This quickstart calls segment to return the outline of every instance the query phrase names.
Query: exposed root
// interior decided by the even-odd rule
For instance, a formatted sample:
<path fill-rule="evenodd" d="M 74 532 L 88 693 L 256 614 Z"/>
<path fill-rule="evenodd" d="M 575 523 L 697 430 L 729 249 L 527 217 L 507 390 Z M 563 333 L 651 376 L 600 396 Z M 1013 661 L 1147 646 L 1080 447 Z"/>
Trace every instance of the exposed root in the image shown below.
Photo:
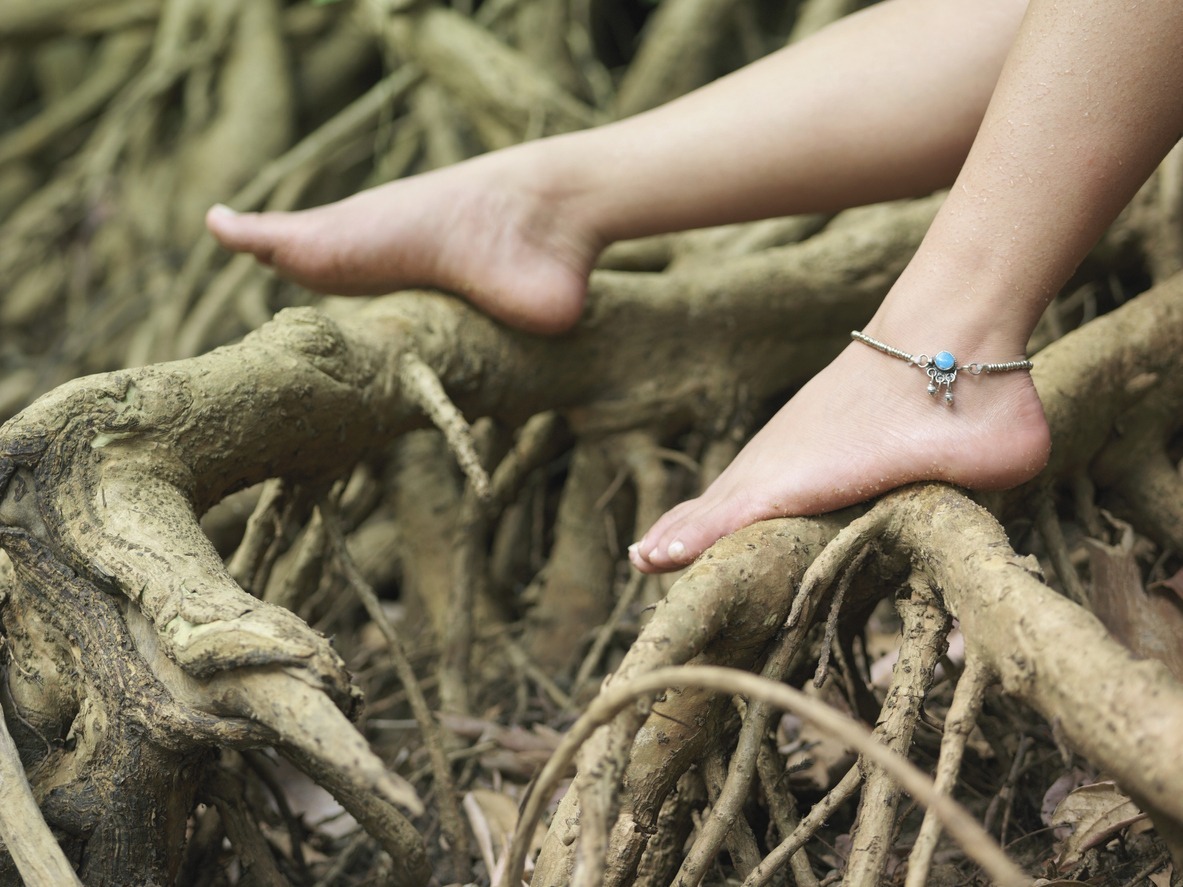
<path fill-rule="evenodd" d="M 873 735 L 886 747 L 905 757 L 910 748 L 925 696 L 931 687 L 936 665 L 947 650 L 946 638 L 950 625 L 949 616 L 935 604 L 931 594 L 922 582 L 913 582 L 911 598 L 896 600 L 903 622 L 903 642 L 893 674 L 892 684 Z M 851 831 L 852 845 L 848 860 L 846 877 L 851 885 L 881 883 L 892 846 L 891 841 L 900 795 L 899 781 L 885 769 L 864 760 L 864 786 L 856 822 Z"/>
<path fill-rule="evenodd" d="M 523 809 L 501 886 L 506 887 L 519 882 L 524 861 L 526 838 L 538 822 L 547 799 L 563 773 L 592 733 L 631 705 L 670 686 L 699 686 L 725 693 L 739 693 L 797 713 L 855 749 L 869 761 L 888 771 L 912 797 L 938 813 L 946 829 L 998 884 L 1022 887 L 1029 881 L 962 807 L 935 791 L 928 777 L 874 739 L 866 728 L 792 688 L 741 671 L 707 666 L 687 666 L 660 669 L 605 689 L 570 730 L 537 779 Z"/>
<path fill-rule="evenodd" d="M 801 823 L 795 807 L 795 799 L 784 784 L 786 775 L 776 756 L 775 748 L 767 740 L 762 743 L 757 761 L 761 789 L 777 831 L 783 840 L 796 833 Z M 818 887 L 818 882 L 806 853 L 799 849 L 789 855 L 789 865 L 797 887 Z M 772 852 L 745 877 L 746 885 L 766 861 L 772 860 Z"/>
<path fill-rule="evenodd" d="M 393 40 L 400 53 L 413 61 L 456 96 L 489 147 L 501 147 L 530 137 L 585 128 L 596 122 L 597 113 L 562 89 L 550 75 L 459 13 L 446 8 L 429 7 L 380 28 Z"/>
<path fill-rule="evenodd" d="M 739 874 L 746 875 L 759 863 L 761 856 L 751 825 L 740 809 L 723 814 L 723 818 L 730 821 L 724 837 L 725 844 Z M 711 744 L 703 758 L 702 775 L 712 807 L 717 807 L 723 785 L 729 772 L 719 742 Z M 679 887 L 699 883 L 687 881 L 680 874 L 673 883 Z"/>
<path fill-rule="evenodd" d="M 257 824 L 248 811 L 241 783 L 227 773 L 219 771 L 210 781 L 206 789 L 216 806 L 228 840 L 234 846 L 242 865 L 243 877 L 262 887 L 283 887 L 288 883 L 277 867 L 270 848 Z"/>
<path fill-rule="evenodd" d="M 748 667 L 780 627 L 788 608 L 793 582 L 834 531 L 834 524 L 824 521 L 770 521 L 729 536 L 694 564 L 661 602 L 608 685 L 663 666 L 688 662 L 695 656 Z M 701 749 L 700 727 L 716 718 L 708 695 L 688 691 L 685 697 L 674 695 L 652 716 L 643 705 L 606 727 L 580 752 L 583 763 L 573 792 L 567 794 L 556 815 L 534 874 L 540 884 L 568 884 L 572 875 L 571 844 L 590 827 L 608 829 L 616 803 L 625 813 L 612 831 L 612 883 L 627 882 L 637 865 L 663 801 L 681 773 Z M 806 629 L 798 626 L 780 642 L 790 656 Z M 599 796 L 600 807 L 585 807 L 584 791 Z M 643 744 L 628 753 L 639 730 Z M 617 793 L 627 766 L 626 788 Z M 607 839 L 592 846 L 608 847 Z"/>
<path fill-rule="evenodd" d="M 892 531 L 919 560 L 918 567 L 942 593 L 944 605 L 960 622 L 969 649 L 998 677 L 1005 692 L 1031 705 L 1056 726 L 1062 740 L 1091 760 L 1105 761 L 1109 771 L 1143 808 L 1175 822 L 1183 821 L 1183 773 L 1156 752 L 1183 728 L 1183 691 L 1160 662 L 1134 660 L 1092 615 L 1051 591 L 1033 576 L 1024 560 L 1015 556 L 995 520 L 950 490 L 928 485 L 892 493 L 894 501 Z"/>
<path fill-rule="evenodd" d="M 976 724 L 991 677 L 974 656 L 967 659 L 945 721 L 940 753 L 934 780 L 934 789 L 944 794 L 950 794 L 955 783 L 967 741 Z M 908 860 L 908 869 L 905 887 L 924 887 L 928 880 L 932 859 L 940 833 L 940 821 L 931 811 L 927 811 Z"/>
<path fill-rule="evenodd" d="M 1051 595 L 983 514 L 949 491 L 918 488 L 888 497 L 818 554 L 851 515 L 765 524 L 720 543 L 657 603 L 671 578 L 625 581 L 621 550 L 632 534 L 716 473 L 764 411 L 827 362 L 871 312 L 915 249 L 941 201 L 939 196 L 821 218 L 785 219 L 616 245 L 609 254 L 594 277 L 582 326 L 557 342 L 509 333 L 446 297 L 418 294 L 286 313 L 237 345 L 193 361 L 90 378 L 61 387 L 0 431 L 0 520 L 18 575 L 0 563 L 7 721 L 43 812 L 84 881 L 170 881 L 217 869 L 227 836 L 247 877 L 274 883 L 284 831 L 268 849 L 264 815 L 213 767 L 214 750 L 276 745 L 330 790 L 371 834 L 322 845 L 321 883 L 341 882 L 387 851 L 398 885 L 476 878 L 449 778 L 512 796 L 582 689 L 613 668 L 608 691 L 670 664 L 720 662 L 800 685 L 820 643 L 853 708 L 873 719 L 857 639 L 870 603 L 903 584 L 934 591 L 965 629 L 969 661 L 948 720 L 936 785 L 947 795 L 985 682 L 1038 707 L 1059 741 L 1116 774 L 1152 810 L 1161 836 L 1176 850 L 1182 788 L 1166 753 L 1179 731 L 1179 690 L 1151 666 L 1119 654 L 1077 607 Z M 194 354 L 242 336 L 280 307 L 310 299 L 245 258 L 227 260 L 199 229 L 201 212 L 215 199 L 243 210 L 294 208 L 543 133 L 566 131 L 653 104 L 779 43 L 849 11 L 852 0 L 809 0 L 788 13 L 726 0 L 662 0 L 642 38 L 614 4 L 481 2 L 478 9 L 207 0 L 13 0 L 0 7 L 0 146 L 0 327 L 0 419 L 56 383 L 113 367 Z M 1042 351 L 1034 374 L 1057 440 L 1049 472 L 1020 492 L 987 498 L 999 515 L 1039 515 L 1041 535 L 1068 592 L 1097 608 L 1113 587 L 1170 604 L 1180 542 L 1181 307 L 1179 198 L 1183 154 L 1176 150 L 1037 333 L 1041 346 L 1152 278 L 1157 289 Z M 548 832 L 534 884 L 664 885 L 707 875 L 724 845 L 747 884 L 764 883 L 791 860 L 798 885 L 817 884 L 811 865 L 841 866 L 820 830 L 827 817 L 844 827 L 857 769 L 806 813 L 780 790 L 792 774 L 767 741 L 770 703 L 752 697 L 737 737 L 732 699 L 685 686 L 625 710 L 583 746 L 579 772 Z M 872 881 L 909 815 L 895 816 L 897 788 L 870 764 L 848 879 Z M 220 528 L 215 552 L 194 518 L 226 493 L 273 477 L 226 571 L 217 553 L 233 549 L 244 519 Z M 934 652 L 911 655 L 916 687 L 894 686 L 897 743 L 912 731 Z M 409 761 L 415 789 L 394 778 L 352 724 L 358 681 L 371 699 L 365 727 L 386 760 Z M 1051 505 L 1073 483 L 1079 528 L 1094 537 L 1068 551 Z M 1034 760 L 1039 728 L 1015 747 L 990 735 L 993 716 L 981 724 L 1016 779 Z M 431 704 L 488 718 L 441 741 Z M 937 836 L 930 816 L 913 855 L 911 882 L 941 877 L 925 846 Z M 776 835 L 747 832 L 755 770 Z M 392 669 L 390 607 L 403 606 L 409 650 Z M 1017 783 L 995 818 L 1013 835 L 1024 812 Z M 425 402 L 452 437 L 422 432 Z M 1133 523 L 1112 546 L 1109 513 Z M 506 451 L 483 498 L 482 469 Z M 442 802 L 410 822 L 430 790 Z M 468 459 L 467 484 L 448 453 Z M 575 687 L 563 682 L 583 654 Z M 0 880 L 16 877 L 0 854 Z"/>
<path fill-rule="evenodd" d="M 334 556 L 342 568 L 350 584 L 385 639 L 397 673 L 407 693 L 412 711 L 425 738 L 436 785 L 436 798 L 439 808 L 443 832 L 453 852 L 454 864 L 458 873 L 465 871 L 469 850 L 468 833 L 463 824 L 456 799 L 457 795 L 445 755 L 445 744 L 442 731 L 433 717 L 406 653 L 405 646 L 383 610 L 377 597 L 361 575 L 348 552 L 337 517 L 327 500 L 320 505 L 326 531 Z"/>
<path fill-rule="evenodd" d="M 620 558 L 619 544 L 606 517 L 611 513 L 607 508 L 597 508 L 596 504 L 612 483 L 617 470 L 606 447 L 599 440 L 577 444 L 572 453 L 568 475 L 554 521 L 554 540 L 549 559 L 527 591 L 533 603 L 527 618 L 526 649 L 545 667 L 560 672 L 573 668 L 575 653 L 585 641 L 588 625 L 601 625 L 610 613 L 610 603 L 604 591 L 612 586 Z"/>
<path fill-rule="evenodd" d="M 796 828 L 782 839 L 781 843 L 770 852 L 744 881 L 743 887 L 763 887 L 769 883 L 774 874 L 802 849 L 807 841 L 812 838 L 834 812 L 849 800 L 860 787 L 862 780 L 860 768 L 856 766 L 851 768 L 843 778 L 803 817 Z"/>
<path fill-rule="evenodd" d="M 739 4 L 734 0 L 678 0 L 661 5 L 649 25 L 637 57 L 620 86 L 618 98 L 620 116 L 628 116 L 658 106 L 707 82 L 718 74 L 709 67 L 715 55 L 710 49 L 713 42 L 721 39 L 727 32 L 726 21 Z"/>
<path fill-rule="evenodd" d="M 3 718 L 0 716 L 0 837 L 6 850 L 12 855 L 24 883 L 30 887 L 57 887 L 61 885 L 82 885 L 46 823 L 31 790 L 15 745 Z"/>

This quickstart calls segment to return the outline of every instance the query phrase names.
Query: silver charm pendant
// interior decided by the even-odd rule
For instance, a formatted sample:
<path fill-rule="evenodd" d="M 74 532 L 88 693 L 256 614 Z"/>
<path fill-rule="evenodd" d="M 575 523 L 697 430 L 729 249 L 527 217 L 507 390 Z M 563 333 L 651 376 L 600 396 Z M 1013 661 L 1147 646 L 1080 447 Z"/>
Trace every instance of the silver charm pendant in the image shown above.
<path fill-rule="evenodd" d="M 917 362 L 926 372 L 930 380 L 926 390 L 931 396 L 935 396 L 942 385 L 945 389 L 944 400 L 947 405 L 952 405 L 954 398 L 951 387 L 956 378 L 958 370 L 956 359 L 949 351 L 940 351 L 930 361 L 926 355 L 921 355 Z"/>

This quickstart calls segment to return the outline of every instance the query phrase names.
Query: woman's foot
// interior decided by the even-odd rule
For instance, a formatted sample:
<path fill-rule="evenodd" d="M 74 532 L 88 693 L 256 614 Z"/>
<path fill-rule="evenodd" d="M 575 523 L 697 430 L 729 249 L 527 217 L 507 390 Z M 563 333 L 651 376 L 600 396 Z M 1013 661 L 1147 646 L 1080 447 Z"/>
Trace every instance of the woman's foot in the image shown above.
<path fill-rule="evenodd" d="M 912 481 L 941 480 L 974 489 L 1005 489 L 1030 479 L 1045 466 L 1051 446 L 1047 423 L 1029 374 L 1021 371 L 975 376 L 963 370 L 954 383 L 955 402 L 946 406 L 943 390 L 934 397 L 926 393 L 928 378 L 919 368 L 854 342 L 833 363 L 801 389 L 747 445 L 732 463 L 702 495 L 670 510 L 629 550 L 633 566 L 645 573 L 670 571 L 687 565 L 719 538 L 762 519 L 823 513 L 862 501 Z M 1012 356 L 966 351 L 960 362 L 1009 360 Z"/>
<path fill-rule="evenodd" d="M 292 213 L 236 213 L 219 206 L 207 213 L 207 227 L 225 248 L 253 254 L 282 277 L 321 292 L 350 295 L 379 294 L 414 286 L 437 287 L 462 295 L 482 311 L 512 326 L 536 333 L 557 333 L 570 328 L 580 319 L 589 273 L 604 243 L 590 225 L 584 225 L 576 206 L 578 195 L 569 182 L 547 174 L 525 146 L 424 175 L 395 181 L 323 207 Z"/>

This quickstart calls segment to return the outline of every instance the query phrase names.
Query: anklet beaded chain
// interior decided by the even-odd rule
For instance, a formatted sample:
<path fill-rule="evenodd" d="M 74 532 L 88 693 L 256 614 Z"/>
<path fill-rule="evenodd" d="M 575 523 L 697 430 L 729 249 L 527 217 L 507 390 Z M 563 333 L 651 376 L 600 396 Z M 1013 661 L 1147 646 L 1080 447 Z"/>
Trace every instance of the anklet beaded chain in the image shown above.
<path fill-rule="evenodd" d="M 935 396 L 942 385 L 945 389 L 944 402 L 950 406 L 953 402 L 952 385 L 959 371 L 964 370 L 974 375 L 1032 369 L 1033 363 L 1027 359 L 997 363 L 987 363 L 973 362 L 959 366 L 953 355 L 948 351 L 940 351 L 931 357 L 926 354 L 914 355 L 893 347 L 856 330 L 851 332 L 851 338 L 893 357 L 903 360 L 925 371 L 930 380 L 927 390 L 930 395 Z"/>

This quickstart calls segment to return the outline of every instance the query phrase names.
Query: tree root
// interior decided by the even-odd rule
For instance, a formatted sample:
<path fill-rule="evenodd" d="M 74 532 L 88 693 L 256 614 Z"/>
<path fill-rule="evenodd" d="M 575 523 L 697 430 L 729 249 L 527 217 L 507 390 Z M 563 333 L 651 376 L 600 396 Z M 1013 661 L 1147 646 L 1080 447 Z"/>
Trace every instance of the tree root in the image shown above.
<path fill-rule="evenodd" d="M 895 669 L 895 676 L 874 733 L 882 744 L 903 757 L 912 745 L 913 735 L 925 694 L 931 686 L 937 663 L 946 650 L 946 638 L 950 625 L 949 616 L 936 604 L 923 582 L 912 582 L 912 598 L 896 600 L 903 622 L 903 642 Z M 892 775 L 879 766 L 860 761 L 860 766 L 864 767 L 864 786 L 856 822 L 852 829 L 855 838 L 848 859 L 846 876 L 850 884 L 881 883 L 891 846 L 885 838 L 893 834 L 900 795 L 900 786 Z"/>
<path fill-rule="evenodd" d="M 502 884 L 506 887 L 520 880 L 526 835 L 537 824 L 546 798 L 581 746 L 593 732 L 637 701 L 672 686 L 699 686 L 726 693 L 737 693 L 797 712 L 860 751 L 868 759 L 892 774 L 905 790 L 941 816 L 945 826 L 999 885 L 1027 885 L 1028 878 L 1010 862 L 968 813 L 946 797 L 937 793 L 925 775 L 872 738 L 864 727 L 794 689 L 741 671 L 707 666 L 686 666 L 658 669 L 646 675 L 620 683 L 601 694 L 574 725 L 536 781 L 521 816 Z"/>
<path fill-rule="evenodd" d="M 334 794 L 373 837 L 343 842 L 321 880 L 342 879 L 374 843 L 391 856 L 395 884 L 425 884 L 441 825 L 456 881 L 474 877 L 450 781 L 456 757 L 469 756 L 459 780 L 481 773 L 465 732 L 438 739 L 432 704 L 517 721 L 573 709 L 603 668 L 615 670 L 605 693 L 682 662 L 730 665 L 801 684 L 814 663 L 865 721 L 875 719 L 856 637 L 873 602 L 902 587 L 901 610 L 940 635 L 936 603 L 960 618 L 970 652 L 946 724 L 936 787 L 947 797 L 986 686 L 995 682 L 1048 717 L 1057 739 L 1119 776 L 1177 849 L 1179 783 L 1165 754 L 1179 723 L 1177 686 L 1104 640 L 1099 626 L 1039 583 L 985 514 L 949 490 L 921 487 L 891 495 L 862 515 L 767 523 L 724 541 L 680 578 L 623 580 L 621 549 L 631 533 L 710 480 L 764 410 L 827 362 L 869 315 L 917 246 L 940 196 L 843 214 L 714 229 L 613 247 L 603 266 L 659 273 L 597 272 L 583 326 L 556 342 L 508 333 L 449 299 L 424 294 L 286 313 L 240 344 L 195 360 L 84 379 L 61 387 L 0 429 L 0 533 L 17 566 L 0 556 L 0 610 L 7 649 L 5 718 L 35 798 L 84 882 L 172 881 L 212 870 L 227 835 L 249 877 L 274 884 L 281 875 L 251 802 L 213 763 L 213 749 L 275 745 Z M 768 11 L 732 0 L 666 0 L 643 37 L 605 27 L 595 4 L 484 3 L 469 17 L 454 8 L 197 0 L 12 0 L 0 12 L 0 114 L 20 123 L 0 135 L 0 326 L 0 418 L 56 382 L 121 365 L 195 354 L 241 335 L 280 305 L 307 301 L 242 258 L 225 263 L 197 226 L 205 206 L 216 199 L 241 209 L 290 208 L 542 133 L 565 131 L 652 105 L 770 48 Z M 1183 539 L 1177 466 L 1183 317 L 1178 210 L 1183 154 L 1176 150 L 1108 238 L 1079 291 L 1053 308 L 1036 341 L 1051 341 L 1125 284 L 1131 254 L 1159 286 L 1040 353 L 1035 374 L 1056 438 L 1050 470 L 1023 490 L 980 498 L 1002 517 L 1038 515 L 1038 531 L 1067 591 L 1107 615 L 1106 589 L 1170 579 Z M 581 748 L 579 772 L 548 832 L 534 883 L 697 883 L 730 852 L 733 876 L 762 885 L 791 863 L 797 884 L 815 885 L 822 824 L 863 787 L 846 880 L 874 880 L 896 850 L 898 788 L 865 759 L 804 814 L 782 790 L 791 775 L 768 740 L 769 700 L 741 702 L 683 686 L 617 716 Z M 412 825 L 420 796 L 387 768 L 350 722 L 359 704 L 346 661 L 372 691 L 368 729 L 406 731 L 411 708 L 432 756 L 412 744 L 382 750 L 431 779 L 441 817 Z M 902 749 L 919 716 L 938 648 L 915 629 L 876 733 Z M 233 490 L 272 477 L 227 569 L 195 517 Z M 796 8 L 793 39 L 857 5 L 849 0 L 810 0 Z M 422 640 L 391 666 L 389 606 L 364 593 L 398 589 L 405 640 Z M 929 815 L 911 856 L 909 885 L 927 880 L 938 829 Z M 608 72 L 615 41 L 642 46 L 617 88 Z M 1074 486 L 1078 527 L 1060 528 L 1061 480 Z M 751 784 L 757 776 L 774 828 L 759 830 Z M 1017 776 L 1033 757 L 997 748 Z M 241 519 L 218 537 L 224 555 L 241 533 Z M 1146 578 L 1150 542 L 1165 549 Z M 496 765 L 523 774 L 532 757 Z M 218 805 L 190 818 L 199 798 Z M 0 857 L 0 880 L 17 876 Z"/>
<path fill-rule="evenodd" d="M 982 666 L 977 656 L 968 657 L 944 723 L 944 733 L 933 786 L 939 792 L 950 794 L 955 783 L 966 743 L 976 723 L 991 676 Z M 940 822 L 931 812 L 926 811 L 925 817 L 910 856 L 905 887 L 923 887 L 927 882 L 932 858 L 939 836 Z"/>
<path fill-rule="evenodd" d="M 82 885 L 46 823 L 30 788 L 15 745 L 4 721 L 0 717 L 0 840 L 11 855 L 24 882 L 31 887 L 55 887 L 59 885 Z"/>

